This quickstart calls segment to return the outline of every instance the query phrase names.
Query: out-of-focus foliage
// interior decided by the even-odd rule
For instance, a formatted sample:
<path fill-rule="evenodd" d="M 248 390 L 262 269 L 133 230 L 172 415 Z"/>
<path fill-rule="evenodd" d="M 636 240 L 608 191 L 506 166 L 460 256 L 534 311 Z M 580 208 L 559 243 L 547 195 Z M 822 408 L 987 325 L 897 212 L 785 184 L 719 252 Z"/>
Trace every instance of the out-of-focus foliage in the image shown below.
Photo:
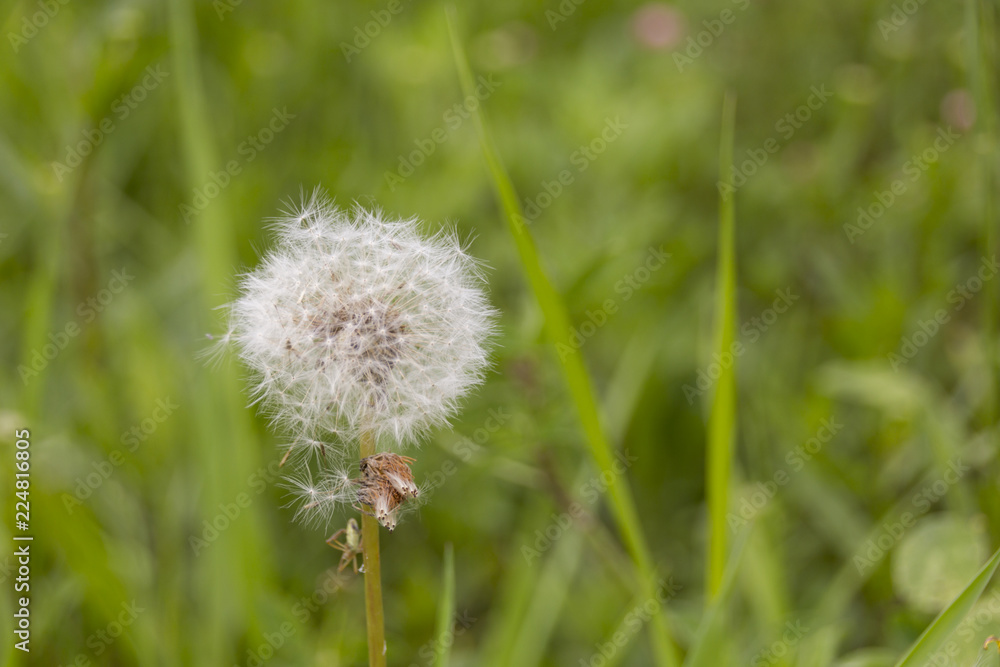
<path fill-rule="evenodd" d="M 582 355 L 661 581 L 668 619 L 682 656 L 697 643 L 709 609 L 717 609 L 716 664 L 892 666 L 980 569 L 1000 537 L 997 452 L 996 3 L 851 2 L 818 4 L 739 0 L 642 4 L 590 0 L 461 4 L 456 10 L 479 96 L 463 99 L 441 2 L 89 2 L 39 0 L 8 5 L 0 48 L 0 318 L 3 541 L 12 545 L 14 430 L 31 429 L 32 653 L 15 652 L 11 632 L 0 634 L 0 655 L 31 665 L 354 665 L 366 660 L 362 580 L 323 542 L 348 516 L 323 530 L 294 525 L 277 469 L 283 439 L 248 405 L 238 361 L 209 365 L 199 356 L 223 325 L 217 306 L 233 298 L 235 279 L 269 242 L 266 218 L 319 184 L 337 198 L 424 219 L 428 231 L 453 223 L 488 266 L 492 302 L 503 314 L 494 370 L 453 425 L 411 452 L 428 501 L 382 541 L 389 663 L 428 666 L 450 645 L 449 665 L 651 665 L 648 600 L 635 593 L 632 567 L 559 369 L 559 354 Z M 716 377 L 735 362 L 737 416 L 728 540 L 743 547 L 721 606 L 706 603 L 706 425 Z M 569 348 L 551 345 L 485 168 L 471 110 L 481 106 L 520 198 L 538 253 L 574 324 Z M 713 348 L 720 123 L 725 92 L 735 92 L 736 343 L 728 356 Z M 989 585 L 931 664 L 997 664 L 982 642 L 1000 631 L 1000 589 Z M 447 542 L 454 545 L 454 631 L 437 631 Z M 9 548 L 0 552 L 0 615 L 13 614 L 15 562 Z"/>

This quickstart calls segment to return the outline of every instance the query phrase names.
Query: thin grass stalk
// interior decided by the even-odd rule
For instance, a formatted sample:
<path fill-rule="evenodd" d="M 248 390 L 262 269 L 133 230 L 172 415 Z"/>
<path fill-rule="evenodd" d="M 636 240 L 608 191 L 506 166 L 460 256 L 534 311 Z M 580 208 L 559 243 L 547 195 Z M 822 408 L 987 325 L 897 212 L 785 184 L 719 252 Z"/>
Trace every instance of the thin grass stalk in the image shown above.
<path fill-rule="evenodd" d="M 717 381 L 708 425 L 707 478 L 709 521 L 708 566 L 706 572 L 706 589 L 710 601 L 717 595 L 722 584 L 727 558 L 729 528 L 726 520 L 732 471 L 733 441 L 735 426 L 735 364 L 723 368 Z M 734 195 L 732 187 L 732 162 L 736 99 L 734 94 L 726 94 L 724 101 L 720 146 L 719 177 L 720 189 L 719 246 L 716 281 L 715 318 L 715 350 L 721 358 L 731 353 L 735 335 L 735 250 Z"/>
<path fill-rule="evenodd" d="M 980 151 L 979 166 L 982 181 L 983 253 L 988 259 L 997 253 L 997 230 L 996 189 L 1000 184 L 1000 152 L 997 148 L 997 108 L 995 87 L 997 47 L 996 42 L 996 13 L 993 3 L 982 0 L 969 0 L 966 4 L 966 29 L 968 33 L 969 75 L 976 113 L 973 131 L 976 138 L 982 138 L 985 149 Z M 982 323 L 984 347 L 988 371 L 988 392 L 985 409 L 985 426 L 995 428 L 1000 394 L 996 337 L 996 310 L 1000 305 L 1000 290 L 994 281 L 986 281 L 984 295 L 987 306 L 982 309 Z"/>
<path fill-rule="evenodd" d="M 442 589 L 436 627 L 435 639 L 439 644 L 435 653 L 436 657 L 433 667 L 448 667 L 451 647 L 453 643 L 453 630 L 455 610 L 455 579 L 454 550 L 451 543 L 446 543 L 444 549 L 444 563 Z"/>
<path fill-rule="evenodd" d="M 372 508 L 368 508 L 362 514 L 362 541 L 363 547 L 367 637 L 370 667 L 386 667 L 384 626 L 384 613 L 382 595 L 379 537 L 379 525 L 372 513 Z M 361 434 L 360 449 L 360 457 L 364 458 L 375 454 L 375 443 L 372 435 L 366 431 Z"/>

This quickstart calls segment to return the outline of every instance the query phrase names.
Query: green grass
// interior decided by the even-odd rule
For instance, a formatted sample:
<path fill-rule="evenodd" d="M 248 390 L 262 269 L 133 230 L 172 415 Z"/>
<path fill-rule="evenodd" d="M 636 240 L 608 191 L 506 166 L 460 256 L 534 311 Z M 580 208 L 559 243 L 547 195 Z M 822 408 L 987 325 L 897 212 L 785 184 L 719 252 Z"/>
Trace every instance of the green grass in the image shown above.
<path fill-rule="evenodd" d="M 732 660 L 735 648 L 729 640 L 726 631 L 732 611 L 732 596 L 746 543 L 751 533 L 752 526 L 748 526 L 741 534 L 739 542 L 735 545 L 727 562 L 717 588 L 713 593 L 711 601 L 701 618 L 695 635 L 684 661 L 684 667 L 706 667 L 725 663 Z"/>
<path fill-rule="evenodd" d="M 346 205 L 357 201 L 420 220 L 428 233 L 452 225 L 486 265 L 490 300 L 501 313 L 494 368 L 452 423 L 409 451 L 428 501 L 380 539 L 388 664 L 470 666 L 768 664 L 774 667 L 887 667 L 918 664 L 940 649 L 959 667 L 1000 665 L 1000 652 L 981 645 L 997 629 L 1000 589 L 991 574 L 1000 540 L 997 277 L 988 279 L 958 307 L 952 298 L 998 250 L 997 2 L 925 3 L 883 35 L 899 2 L 866 0 L 820 7 L 790 3 L 465 3 L 447 20 L 445 3 L 374 3 L 208 3 L 170 2 L 64 3 L 16 52 L 10 42 L 41 9 L 37 2 L 12 3 L 3 18 L 0 114 L 0 434 L 31 429 L 32 654 L 21 655 L 8 632 L 0 640 L 0 663 L 18 665 L 352 665 L 367 659 L 363 577 L 336 571 L 339 554 L 323 542 L 348 516 L 321 528 L 295 524 L 275 467 L 285 441 L 249 403 L 239 360 L 202 361 L 240 275 L 271 243 L 267 219 L 317 185 Z M 3 446 L 0 467 L 6 544 L 14 534 L 13 448 Z M 938 129 L 951 125 L 960 137 L 911 181 L 903 165 L 931 148 Z M 11 616 L 17 603 L 10 548 L 0 552 L 0 613 Z M 860 237 L 844 231 L 898 182 L 905 188 Z M 240 147 L 266 127 L 276 108 L 295 116 L 250 158 Z M 235 160 L 239 169 L 188 222 L 182 211 Z M 743 353 L 706 386 L 703 374 L 735 342 Z M 717 191 L 732 165 L 753 171 L 730 198 Z M 142 610 L 110 644 L 98 639 L 133 604 Z M 81 144 L 87 153 L 65 174 L 52 169 Z M 797 121 L 813 87 L 832 94 Z M 920 542 L 938 524 L 949 525 L 948 543 Z M 669 601 L 647 605 L 663 578 L 672 584 Z M 169 73 L 160 84 L 141 90 L 149 66 Z M 796 296 L 788 310 L 769 314 L 780 290 Z M 134 276 L 122 291 L 107 291 L 114 271 Z M 922 330 L 940 309 L 948 320 L 924 340 Z M 919 344 L 897 369 L 889 360 L 917 337 Z M 114 126 L 92 147 L 85 140 L 107 118 Z M 830 419 L 842 426 L 831 439 L 813 440 Z M 956 459 L 968 470 L 950 483 L 943 476 Z M 810 628 L 803 637 L 784 640 L 789 622 Z M 465 97 L 483 82 L 491 87 L 469 106 Z M 674 57 L 701 50 L 680 70 Z M 653 270 L 652 250 L 670 255 Z M 889 530 L 909 512 L 913 526 Z"/>
<path fill-rule="evenodd" d="M 963 619 L 967 616 L 995 573 L 1000 560 L 1000 550 L 998 550 L 983 567 L 960 594 L 925 630 L 900 660 L 896 663 L 895 667 L 915 667 L 926 664 L 942 646 L 958 627 Z"/>
<path fill-rule="evenodd" d="M 997 226 L 998 222 L 996 190 L 1000 183 L 1000 152 L 997 148 L 997 95 L 994 84 L 997 73 L 997 55 L 996 30 L 997 12 L 995 3 L 967 0 L 965 10 L 969 60 L 972 65 L 969 69 L 969 87 L 973 92 L 977 112 L 982 114 L 982 139 L 985 147 L 980 151 L 979 172 L 981 181 L 980 192 L 983 224 L 983 255 L 988 257 L 996 254 L 998 250 Z M 988 376 L 990 387 L 990 399 L 986 407 L 985 422 L 992 423 L 996 421 L 1000 399 L 1000 373 L 995 345 L 987 351 Z M 982 330 L 989 340 L 996 336 L 996 308 L 986 308 L 983 312 Z M 986 303 L 1000 305 L 1000 289 L 992 282 L 986 286 Z"/>
<path fill-rule="evenodd" d="M 477 108 L 475 116 L 483 153 L 510 232 L 514 239 L 522 267 L 545 318 L 547 334 L 560 360 L 560 367 L 578 414 L 593 458 L 601 472 L 610 475 L 607 492 L 608 500 L 637 571 L 638 589 L 655 599 L 655 575 L 652 562 L 628 485 L 614 470 L 614 454 L 598 419 L 598 409 L 590 379 L 581 356 L 575 348 L 571 335 L 573 329 L 561 298 L 545 274 L 533 241 L 527 229 L 517 195 L 498 154 L 483 112 Z M 651 638 L 659 666 L 677 665 L 676 651 L 664 616 L 659 608 L 655 616 Z M 467 96 L 474 95 L 474 79 L 465 56 L 456 22 L 455 10 L 449 10 L 449 28 L 463 90 Z"/>
<path fill-rule="evenodd" d="M 444 565 L 440 598 L 435 637 L 440 640 L 440 645 L 437 649 L 434 663 L 434 667 L 448 667 L 450 652 L 455 623 L 455 575 L 454 552 L 453 546 L 449 543 L 445 545 L 443 561 Z"/>
<path fill-rule="evenodd" d="M 736 99 L 731 95 L 726 97 L 723 109 L 719 159 L 719 245 L 716 275 L 715 302 L 715 350 L 718 359 L 730 361 L 722 364 L 712 398 L 708 429 L 707 480 L 709 516 L 709 548 L 707 568 L 707 597 L 714 598 L 721 588 L 727 556 L 728 535 L 731 529 L 727 519 L 730 508 L 730 487 L 733 463 L 733 447 L 736 425 L 736 353 L 734 348 L 736 325 L 736 278 L 734 193 L 732 171 Z"/>

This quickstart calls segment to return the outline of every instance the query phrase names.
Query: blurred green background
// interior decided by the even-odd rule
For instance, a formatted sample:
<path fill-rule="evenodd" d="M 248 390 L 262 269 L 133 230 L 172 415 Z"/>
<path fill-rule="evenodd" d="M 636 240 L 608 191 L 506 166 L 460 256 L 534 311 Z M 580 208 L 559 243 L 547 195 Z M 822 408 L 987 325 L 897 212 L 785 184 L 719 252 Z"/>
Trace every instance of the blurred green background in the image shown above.
<path fill-rule="evenodd" d="M 265 220 L 318 184 L 344 205 L 356 201 L 425 220 L 429 232 L 451 220 L 488 264 L 491 301 L 503 314 L 494 370 L 454 423 L 413 454 L 430 499 L 382 542 L 389 665 L 429 665 L 450 647 L 450 665 L 653 665 L 647 613 L 566 387 L 553 347 L 493 193 L 471 113 L 481 105 L 520 197 L 544 267 L 563 298 L 599 403 L 604 432 L 629 465 L 621 476 L 632 490 L 679 653 L 715 665 L 890 666 L 972 578 L 1000 542 L 1000 497 L 997 493 L 996 64 L 996 2 L 851 1 L 829 4 L 727 0 L 650 4 L 593 0 L 461 4 L 457 20 L 482 99 L 462 96 L 442 2 L 81 2 L 39 0 L 6 5 L 0 54 L 0 259 L 3 539 L 14 545 L 14 431 L 31 432 L 31 654 L 22 655 L 8 630 L 0 636 L 4 662 L 38 665 L 353 665 L 366 663 L 363 584 L 323 541 L 347 516 L 325 530 L 295 525 L 276 471 L 282 439 L 246 403 L 241 367 L 232 358 L 215 369 L 198 357 L 224 325 L 218 306 L 233 298 L 236 277 L 270 244 Z M 730 511 L 733 583 L 717 607 L 706 602 L 706 429 L 715 376 L 734 359 L 737 381 Z M 729 358 L 713 350 L 720 128 L 724 92 L 735 92 L 737 342 Z M 981 642 L 1000 631 L 1000 586 L 990 586 L 929 665 L 995 664 Z M 445 544 L 455 552 L 455 630 L 440 634 Z M 0 615 L 12 618 L 16 569 L 11 547 L 0 554 Z M 705 653 L 693 655 L 708 618 L 716 623 Z"/>

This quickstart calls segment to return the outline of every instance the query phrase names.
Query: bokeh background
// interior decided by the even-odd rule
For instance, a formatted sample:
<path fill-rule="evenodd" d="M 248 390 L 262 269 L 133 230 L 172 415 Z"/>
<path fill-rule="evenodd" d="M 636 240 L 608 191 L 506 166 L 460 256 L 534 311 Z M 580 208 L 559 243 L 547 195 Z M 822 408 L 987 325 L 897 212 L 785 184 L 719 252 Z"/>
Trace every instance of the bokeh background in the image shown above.
<path fill-rule="evenodd" d="M 413 456 L 430 499 L 381 543 L 390 665 L 430 665 L 449 646 L 451 665 L 651 665 L 650 626 L 630 582 L 634 575 L 533 296 L 493 192 L 471 112 L 481 105 L 526 211 L 539 254 L 575 325 L 609 440 L 631 462 L 625 472 L 664 591 L 669 626 L 682 656 L 694 646 L 711 608 L 717 625 L 711 664 L 890 666 L 977 572 L 998 545 L 995 232 L 997 188 L 995 2 L 852 1 L 822 4 L 757 0 L 661 3 L 578 0 L 459 4 L 457 24 L 483 99 L 466 99 L 459 85 L 443 4 L 437 2 L 41 1 L 6 4 L 0 53 L 0 319 L 3 542 L 12 543 L 14 430 L 31 431 L 32 637 L 30 660 L 0 633 L 4 662 L 38 665 L 354 665 L 366 663 L 362 577 L 335 574 L 339 554 L 323 542 L 347 517 L 324 530 L 295 524 L 276 470 L 282 438 L 248 407 L 239 363 L 208 364 L 199 356 L 225 324 L 217 307 L 234 297 L 235 278 L 269 245 L 266 219 L 317 185 L 346 205 L 356 201 L 425 220 L 429 232 L 451 221 L 488 265 L 491 300 L 502 313 L 495 368 L 450 429 L 439 431 Z M 717 372 L 730 361 L 713 355 L 714 293 L 718 244 L 720 123 L 724 93 L 736 93 L 736 218 L 737 416 L 731 492 L 732 542 L 743 546 L 723 605 L 706 602 L 706 426 Z M 987 635 L 1000 633 L 1000 586 L 990 586 L 932 665 L 972 665 Z M 438 634 L 446 543 L 455 551 L 455 630 Z M 7 547 L 0 556 L 0 615 L 11 618 L 16 568 Z"/>

